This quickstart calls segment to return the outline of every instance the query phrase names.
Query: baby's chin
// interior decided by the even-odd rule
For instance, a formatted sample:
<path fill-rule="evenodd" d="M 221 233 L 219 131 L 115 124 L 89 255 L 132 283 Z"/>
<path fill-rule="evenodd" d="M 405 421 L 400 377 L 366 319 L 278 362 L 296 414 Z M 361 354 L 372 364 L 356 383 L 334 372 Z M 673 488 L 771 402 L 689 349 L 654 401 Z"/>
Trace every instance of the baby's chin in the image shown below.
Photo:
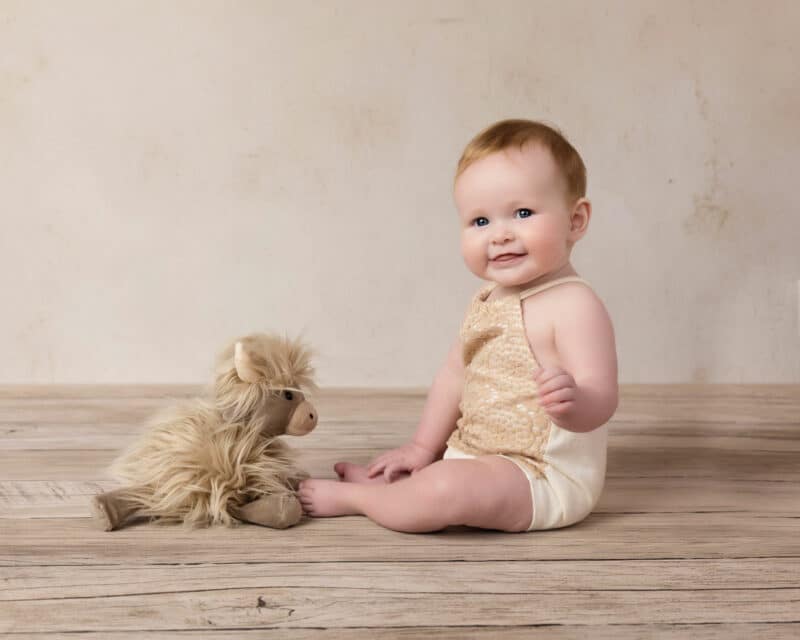
<path fill-rule="evenodd" d="M 510 270 L 488 269 L 482 279 L 497 283 L 504 287 L 510 288 L 522 286 L 541 277 L 542 274 L 537 271 L 524 270 Z"/>
<path fill-rule="evenodd" d="M 482 280 L 500 285 L 508 288 L 521 286 L 538 278 L 543 275 L 539 269 L 505 269 L 494 267 L 490 263 L 472 264 L 465 261 L 467 267 L 471 273 Z"/>

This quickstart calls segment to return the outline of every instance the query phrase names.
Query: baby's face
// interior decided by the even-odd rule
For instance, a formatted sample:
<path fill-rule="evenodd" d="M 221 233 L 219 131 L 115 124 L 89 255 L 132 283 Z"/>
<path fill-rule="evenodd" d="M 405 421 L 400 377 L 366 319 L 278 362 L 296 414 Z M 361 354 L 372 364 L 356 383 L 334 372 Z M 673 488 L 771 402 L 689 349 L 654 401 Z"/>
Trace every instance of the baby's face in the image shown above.
<path fill-rule="evenodd" d="M 549 151 L 539 144 L 527 144 L 522 150 L 515 148 L 493 153 L 473 163 L 457 178 L 454 194 L 461 224 L 461 249 L 466 265 L 478 277 L 509 287 L 523 286 L 559 269 L 568 263 L 570 251 L 569 239 L 571 208 L 566 196 L 564 181 Z"/>

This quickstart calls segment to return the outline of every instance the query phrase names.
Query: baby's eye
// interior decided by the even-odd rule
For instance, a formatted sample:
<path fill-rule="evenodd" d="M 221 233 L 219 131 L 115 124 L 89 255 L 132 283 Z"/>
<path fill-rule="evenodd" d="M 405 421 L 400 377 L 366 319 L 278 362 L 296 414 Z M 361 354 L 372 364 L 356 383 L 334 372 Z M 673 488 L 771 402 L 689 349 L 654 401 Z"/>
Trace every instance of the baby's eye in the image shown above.
<path fill-rule="evenodd" d="M 480 227 L 485 226 L 489 224 L 489 220 L 485 217 L 479 217 L 475 219 L 474 219 L 472 224 L 475 226 Z"/>
<path fill-rule="evenodd" d="M 533 215 L 534 212 L 531 210 L 526 208 L 516 209 L 516 213 L 519 218 L 527 218 Z"/>
<path fill-rule="evenodd" d="M 285 390 L 283 393 L 284 398 L 289 401 L 293 400 L 293 394 L 291 391 Z"/>

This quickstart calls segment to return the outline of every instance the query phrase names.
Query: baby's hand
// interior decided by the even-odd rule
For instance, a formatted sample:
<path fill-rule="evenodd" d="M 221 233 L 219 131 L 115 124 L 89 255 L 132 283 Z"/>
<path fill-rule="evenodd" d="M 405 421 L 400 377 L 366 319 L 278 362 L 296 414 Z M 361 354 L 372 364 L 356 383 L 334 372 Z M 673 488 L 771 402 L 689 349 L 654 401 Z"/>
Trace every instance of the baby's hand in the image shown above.
<path fill-rule="evenodd" d="M 538 399 L 540 405 L 552 419 L 565 418 L 574 408 L 577 388 L 574 378 L 564 369 L 557 367 L 550 367 L 546 368 L 540 367 L 533 372 L 534 379 L 538 386 Z"/>
<path fill-rule="evenodd" d="M 386 482 L 391 483 L 394 476 L 405 472 L 411 473 L 428 465 L 436 458 L 436 454 L 413 442 L 409 442 L 401 447 L 389 451 L 379 456 L 368 465 L 368 476 L 371 478 L 383 472 Z"/>

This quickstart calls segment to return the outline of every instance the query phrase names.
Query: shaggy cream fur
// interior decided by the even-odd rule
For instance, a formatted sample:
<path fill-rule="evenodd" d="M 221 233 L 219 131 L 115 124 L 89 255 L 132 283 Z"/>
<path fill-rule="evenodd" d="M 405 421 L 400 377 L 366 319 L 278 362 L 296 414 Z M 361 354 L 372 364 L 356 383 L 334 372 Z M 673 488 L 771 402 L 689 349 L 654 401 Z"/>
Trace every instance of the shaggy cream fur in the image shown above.
<path fill-rule="evenodd" d="M 316 410 L 305 399 L 303 390 L 315 390 L 310 351 L 301 343 L 269 334 L 255 334 L 244 338 L 226 348 L 218 358 L 216 379 L 207 399 L 197 399 L 174 407 L 153 418 L 143 436 L 112 464 L 111 473 L 128 485 L 125 489 L 96 497 L 94 506 L 106 529 L 118 528 L 135 518 L 149 518 L 164 522 L 181 522 L 189 526 L 230 525 L 236 522 L 237 509 L 266 496 L 284 495 L 292 501 L 296 481 L 306 475 L 297 469 L 292 451 L 277 437 L 287 432 L 302 434 L 313 429 L 317 421 Z M 268 519 L 261 524 L 283 527 L 289 524 Z"/>

